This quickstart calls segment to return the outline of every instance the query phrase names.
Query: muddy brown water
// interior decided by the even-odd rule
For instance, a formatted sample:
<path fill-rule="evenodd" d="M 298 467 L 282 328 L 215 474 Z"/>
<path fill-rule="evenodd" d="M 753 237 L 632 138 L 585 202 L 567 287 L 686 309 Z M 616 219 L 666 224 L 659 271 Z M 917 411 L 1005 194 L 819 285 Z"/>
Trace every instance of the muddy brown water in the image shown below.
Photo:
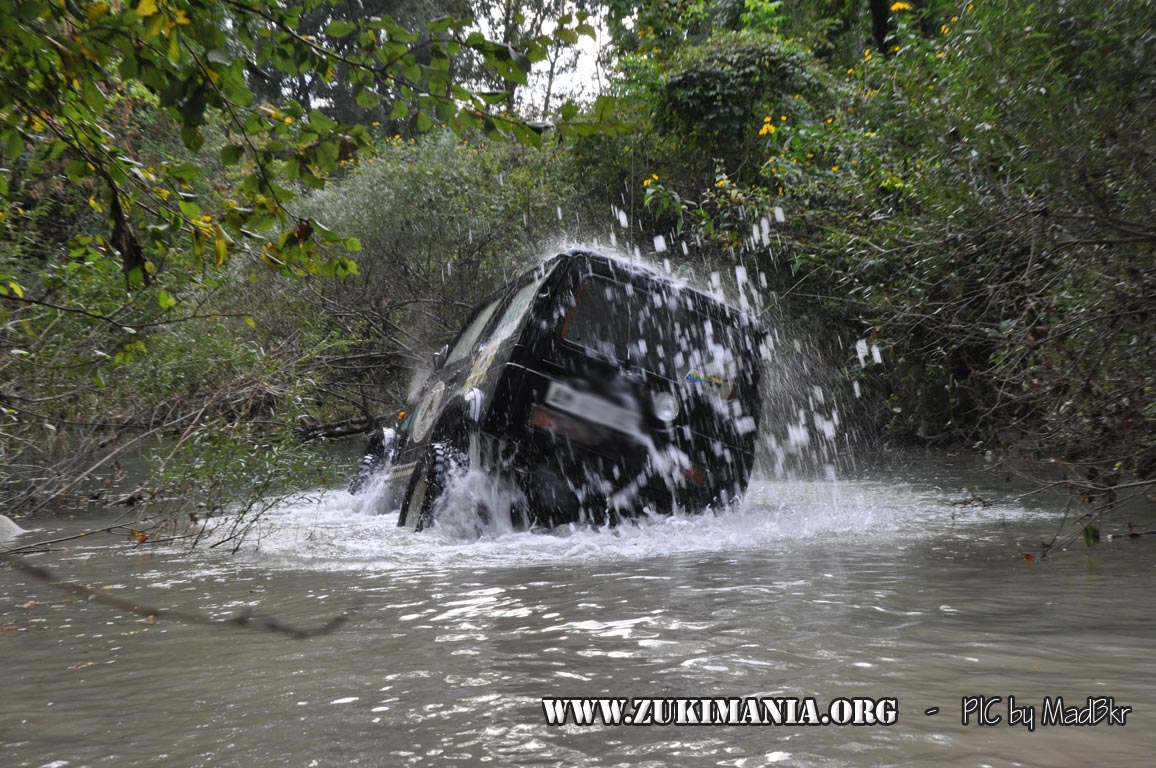
<path fill-rule="evenodd" d="M 419 766 L 452 765 L 687 766 L 1144 766 L 1156 751 L 1156 541 L 1107 541 L 1089 553 L 1080 547 L 1046 562 L 1028 563 L 1016 550 L 1052 532 L 1062 511 L 1057 499 L 1014 498 L 1014 489 L 952 457 L 930 455 L 852 481 L 756 481 L 743 507 L 715 515 L 658 519 L 613 530 L 569 529 L 550 533 L 462 532 L 451 522 L 422 535 L 397 529 L 395 515 L 372 516 L 340 489 L 289 499 L 265 520 L 257 545 L 232 558 L 214 551 L 134 547 L 124 540 L 98 536 L 33 559 L 67 580 L 88 583 L 118 597 L 225 617 L 247 608 L 302 626 L 315 625 L 358 604 L 353 620 L 333 633 L 298 641 L 259 632 L 145 619 L 62 593 L 6 568 L 0 574 L 0 766 Z M 891 726 L 754 725 L 550 726 L 545 721 L 542 697 L 813 697 L 822 705 L 837 697 L 895 698 L 899 717 Z M 1040 725 L 1043 699 L 1059 696 L 1069 705 L 1104 696 L 1132 709 L 1121 725 Z M 20 542 L 66 535 L 95 522 L 89 519 L 32 521 Z M 1003 717 L 998 726 L 961 723 L 964 697 L 1001 697 L 988 713 Z M 1007 697 L 1036 708 L 1036 729 L 1007 724 Z M 958 507 L 947 503 L 975 492 L 998 501 L 991 507 Z"/>

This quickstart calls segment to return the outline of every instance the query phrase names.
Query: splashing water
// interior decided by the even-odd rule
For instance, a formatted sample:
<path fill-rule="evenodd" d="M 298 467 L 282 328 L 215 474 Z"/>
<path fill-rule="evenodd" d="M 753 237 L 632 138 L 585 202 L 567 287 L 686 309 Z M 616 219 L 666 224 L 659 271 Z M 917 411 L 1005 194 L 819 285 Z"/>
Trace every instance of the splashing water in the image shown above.
<path fill-rule="evenodd" d="M 358 497 L 343 490 L 325 490 L 292 497 L 260 521 L 259 548 L 244 555 L 269 566 L 337 571 L 439 570 L 646 560 L 673 556 L 705 556 L 721 553 L 775 551 L 803 540 L 844 540 L 849 547 L 867 540 L 922 537 L 944 521 L 942 505 L 929 500 L 926 491 L 889 482 L 809 480 L 779 481 L 755 478 L 742 502 L 699 514 L 648 515 L 610 527 L 574 524 L 549 530 L 515 530 L 508 515 L 517 493 L 494 483 L 485 473 L 475 470 L 454 475 L 431 529 L 416 534 L 399 527 L 379 474 Z M 1021 506 L 1008 504 L 971 512 L 969 521 L 989 521 L 1027 514 Z M 486 516 L 478 515 L 479 504 L 487 510 Z"/>

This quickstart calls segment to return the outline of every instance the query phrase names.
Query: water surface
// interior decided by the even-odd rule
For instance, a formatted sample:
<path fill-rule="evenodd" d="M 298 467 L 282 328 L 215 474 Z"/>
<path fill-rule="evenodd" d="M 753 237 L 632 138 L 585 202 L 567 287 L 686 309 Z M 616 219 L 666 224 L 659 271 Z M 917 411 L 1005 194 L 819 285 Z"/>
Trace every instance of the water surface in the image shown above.
<path fill-rule="evenodd" d="M 1017 552 L 1054 530 L 1061 508 L 1055 499 L 1016 499 L 1010 486 L 938 455 L 854 481 L 756 481 L 744 506 L 715 515 L 655 519 L 619 529 L 466 535 L 451 522 L 421 535 L 399 530 L 394 515 L 372 516 L 341 490 L 295 497 L 268 516 L 253 547 L 232 558 L 216 551 L 136 547 L 119 538 L 97 537 L 33 559 L 67 580 L 90 583 L 132 600 L 226 616 L 246 608 L 309 627 L 359 604 L 355 619 L 335 632 L 299 642 L 260 632 L 147 620 L 70 596 L 9 570 L 0 571 L 0 766 L 253 766 L 536 765 L 608 766 L 1147 765 L 1156 749 L 1155 541 L 1122 541 L 1032 564 Z M 900 721 L 888 727 L 550 727 L 543 722 L 543 696 L 686 697 L 731 696 L 897 697 Z M 963 727 L 959 700 L 976 693 L 1035 703 L 1058 694 L 1073 703 L 1104 695 L 1133 708 L 1126 727 Z M 20 541 L 58 537 L 93 521 L 47 519 Z M 951 505 L 974 491 L 998 502 L 988 507 Z"/>

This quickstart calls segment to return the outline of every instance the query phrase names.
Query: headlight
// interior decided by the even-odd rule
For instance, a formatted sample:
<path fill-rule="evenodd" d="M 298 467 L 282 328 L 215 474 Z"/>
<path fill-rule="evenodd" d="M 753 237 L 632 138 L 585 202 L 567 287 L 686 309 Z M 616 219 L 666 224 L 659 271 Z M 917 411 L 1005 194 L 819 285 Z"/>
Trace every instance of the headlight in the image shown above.
<path fill-rule="evenodd" d="M 653 404 L 655 415 L 660 419 L 664 421 L 671 422 L 678 416 L 680 408 L 679 402 L 676 396 L 669 392 L 662 392 L 654 396 L 653 400 Z"/>

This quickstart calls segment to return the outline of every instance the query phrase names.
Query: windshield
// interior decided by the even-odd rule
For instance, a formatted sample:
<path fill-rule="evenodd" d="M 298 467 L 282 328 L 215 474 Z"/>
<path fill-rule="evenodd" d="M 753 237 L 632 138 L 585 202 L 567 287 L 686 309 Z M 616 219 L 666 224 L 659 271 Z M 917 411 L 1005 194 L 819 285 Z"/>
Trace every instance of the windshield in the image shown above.
<path fill-rule="evenodd" d="M 562 337 L 593 351 L 669 379 L 722 389 L 724 394 L 730 392 L 738 375 L 739 353 L 743 346 L 737 329 L 704 311 L 705 298 L 692 291 L 659 284 L 644 288 L 599 277 L 590 277 L 579 287 L 574 306 L 563 324 Z"/>
<path fill-rule="evenodd" d="M 447 363 L 454 363 L 463 359 L 473 352 L 474 347 L 478 341 L 481 334 L 500 302 L 495 300 L 478 312 L 468 327 L 462 333 L 454 347 L 448 354 Z"/>

